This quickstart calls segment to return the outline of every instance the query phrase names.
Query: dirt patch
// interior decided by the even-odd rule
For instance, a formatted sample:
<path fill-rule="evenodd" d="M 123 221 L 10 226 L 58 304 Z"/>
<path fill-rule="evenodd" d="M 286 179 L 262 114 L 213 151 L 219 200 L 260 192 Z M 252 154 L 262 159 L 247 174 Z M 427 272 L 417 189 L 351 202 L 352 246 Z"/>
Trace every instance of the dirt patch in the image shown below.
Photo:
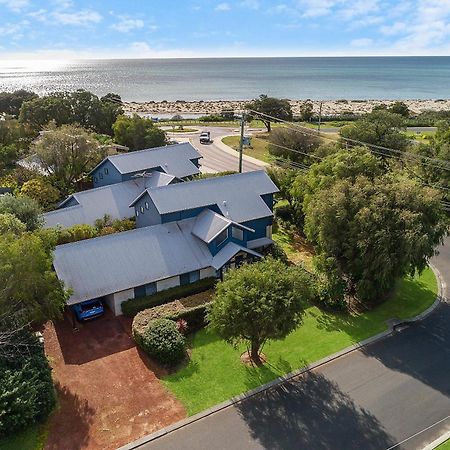
<path fill-rule="evenodd" d="M 114 317 L 109 311 L 103 317 L 83 325 L 75 333 L 68 319 L 53 324 L 47 323 L 44 330 L 45 348 L 51 364 L 58 394 L 58 407 L 50 419 L 46 450 L 114 449 L 149 433 L 153 432 L 185 417 L 184 407 L 160 383 L 158 376 L 164 375 L 164 370 L 153 365 L 136 347 L 130 336 L 129 322 Z"/>
<path fill-rule="evenodd" d="M 255 367 L 257 366 L 251 358 L 251 357 L 248 351 L 244 351 L 240 356 L 240 358 L 241 362 L 247 366 L 251 367 Z M 265 354 L 263 353 L 259 353 L 259 356 L 261 360 L 262 364 L 264 364 L 267 362 L 267 358 Z"/>

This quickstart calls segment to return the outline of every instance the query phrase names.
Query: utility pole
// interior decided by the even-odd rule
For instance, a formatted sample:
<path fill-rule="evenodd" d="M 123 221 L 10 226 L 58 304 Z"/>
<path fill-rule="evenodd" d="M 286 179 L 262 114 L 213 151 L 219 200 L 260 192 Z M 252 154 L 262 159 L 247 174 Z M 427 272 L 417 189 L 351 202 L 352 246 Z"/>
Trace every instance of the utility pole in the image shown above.
<path fill-rule="evenodd" d="M 245 112 L 243 112 L 241 116 L 241 122 L 240 137 L 239 156 L 239 173 L 242 173 L 243 157 L 243 146 L 244 134 L 245 116 Z"/>
<path fill-rule="evenodd" d="M 323 102 L 320 102 L 319 111 L 318 129 L 318 133 L 320 133 L 321 124 L 322 110 Z"/>

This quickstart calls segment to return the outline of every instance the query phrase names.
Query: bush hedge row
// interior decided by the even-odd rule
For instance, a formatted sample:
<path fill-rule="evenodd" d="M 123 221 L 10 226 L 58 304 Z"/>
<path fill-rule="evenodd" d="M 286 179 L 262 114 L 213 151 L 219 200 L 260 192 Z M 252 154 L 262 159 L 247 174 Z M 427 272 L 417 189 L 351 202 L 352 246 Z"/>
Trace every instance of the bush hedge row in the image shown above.
<path fill-rule="evenodd" d="M 33 424 L 48 416 L 56 402 L 56 394 L 53 384 L 50 367 L 42 349 L 38 343 L 29 355 L 19 355 L 14 359 L 0 358 L 0 438 L 4 437 Z"/>
<path fill-rule="evenodd" d="M 218 279 L 211 277 L 186 285 L 173 287 L 163 291 L 158 292 L 152 295 L 138 298 L 130 299 L 122 303 L 122 311 L 124 315 L 132 318 L 139 312 L 149 308 L 155 307 L 174 300 L 182 298 L 202 292 L 212 288 Z"/>

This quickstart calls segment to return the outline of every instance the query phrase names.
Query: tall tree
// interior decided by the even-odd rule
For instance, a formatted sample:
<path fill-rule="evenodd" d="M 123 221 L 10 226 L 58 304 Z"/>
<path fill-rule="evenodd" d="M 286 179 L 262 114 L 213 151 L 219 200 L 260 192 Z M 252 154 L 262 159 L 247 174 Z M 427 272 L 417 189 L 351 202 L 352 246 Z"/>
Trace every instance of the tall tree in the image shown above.
<path fill-rule="evenodd" d="M 162 146 L 167 143 L 165 132 L 154 125 L 150 119 L 142 118 L 135 114 L 131 117 L 120 115 L 113 126 L 114 136 L 117 143 L 129 147 L 131 151 Z"/>
<path fill-rule="evenodd" d="M 15 116 L 19 116 L 20 109 L 23 103 L 38 97 L 35 93 L 24 90 L 17 90 L 13 92 L 0 92 L 0 113 L 4 113 Z"/>
<path fill-rule="evenodd" d="M 34 200 L 26 196 L 16 197 L 9 194 L 0 196 L 0 214 L 12 214 L 25 225 L 28 231 L 32 231 L 38 229 L 42 223 L 41 215 L 42 211 L 38 203 Z"/>
<path fill-rule="evenodd" d="M 272 97 L 262 94 L 259 98 L 255 99 L 249 103 L 244 106 L 248 109 L 256 111 L 282 120 L 286 120 L 291 121 L 293 116 L 291 106 L 289 100 L 285 99 L 280 99 Z M 267 117 L 261 116 L 259 119 L 263 121 L 269 133 L 271 130 L 271 123 L 273 119 Z"/>
<path fill-rule="evenodd" d="M 289 268 L 279 261 L 270 259 L 266 259 L 253 264 L 245 265 L 226 274 L 225 280 L 217 285 L 215 300 L 206 316 L 210 327 L 217 331 L 220 336 L 232 345 L 237 345 L 242 342 L 246 342 L 250 348 L 249 355 L 252 361 L 259 366 L 262 362 L 260 353 L 263 346 L 269 339 L 281 339 L 295 329 L 300 323 L 305 300 L 310 300 L 311 293 L 310 289 L 311 283 L 309 275 L 299 268 Z"/>
<path fill-rule="evenodd" d="M 319 137 L 312 134 L 302 132 L 291 129 L 279 127 L 271 132 L 269 140 L 269 153 L 276 157 L 304 164 L 309 166 L 311 164 L 316 160 L 313 155 L 315 151 L 320 145 L 320 141 Z"/>
<path fill-rule="evenodd" d="M 354 123 L 341 128 L 340 133 L 342 137 L 364 142 L 364 143 L 377 145 L 397 150 L 404 150 L 408 145 L 408 139 L 403 133 L 405 126 L 404 119 L 401 115 L 385 110 L 375 110 Z"/>
<path fill-rule="evenodd" d="M 334 267 L 346 283 L 348 293 L 366 302 L 380 300 L 390 292 L 398 278 L 424 269 L 430 257 L 434 255 L 435 247 L 441 242 L 447 231 L 448 223 L 440 202 L 440 195 L 434 190 L 425 188 L 406 178 L 397 178 L 391 175 L 385 175 L 375 179 L 359 176 L 354 181 L 347 179 L 336 182 L 329 187 L 318 190 L 306 208 L 305 228 L 306 236 L 314 244 L 318 267 Z"/>
<path fill-rule="evenodd" d="M 53 177 L 61 192 L 66 193 L 73 187 L 74 182 L 78 180 L 91 169 L 105 156 L 104 152 L 93 137 L 84 129 L 75 125 L 64 125 L 58 128 L 54 126 L 48 129 L 34 144 L 32 148 L 44 167 Z"/>
<path fill-rule="evenodd" d="M 0 236 L 0 315 L 13 314 L 17 325 L 18 326 L 34 321 L 40 321 L 49 319 L 59 316 L 67 298 L 67 294 L 52 268 L 52 252 L 37 234 L 25 233 L 17 236 L 7 233 Z"/>

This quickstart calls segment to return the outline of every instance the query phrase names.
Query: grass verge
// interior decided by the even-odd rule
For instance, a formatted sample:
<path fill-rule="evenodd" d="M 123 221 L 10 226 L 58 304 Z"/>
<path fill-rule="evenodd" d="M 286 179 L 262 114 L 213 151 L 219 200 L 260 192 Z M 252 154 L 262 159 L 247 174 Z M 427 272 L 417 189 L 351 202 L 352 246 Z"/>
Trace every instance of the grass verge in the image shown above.
<path fill-rule="evenodd" d="M 450 439 L 448 440 L 437 447 L 436 446 L 436 450 L 450 450 Z"/>
<path fill-rule="evenodd" d="M 269 154 L 268 147 L 267 135 L 262 133 L 258 134 L 258 138 L 252 138 L 250 146 L 244 146 L 243 154 L 256 158 L 265 162 L 271 162 L 271 158 Z M 240 136 L 228 136 L 224 138 L 223 137 L 222 142 L 232 148 L 238 151 L 240 140 Z"/>
<path fill-rule="evenodd" d="M 176 373 L 163 378 L 163 383 L 185 406 L 190 416 L 223 401 L 268 382 L 279 376 L 304 366 L 387 329 L 387 318 L 407 318 L 419 314 L 434 302 L 437 292 L 437 280 L 429 267 L 421 275 L 400 280 L 391 299 L 368 312 L 357 315 L 352 315 L 324 311 L 315 306 L 309 306 L 305 311 L 302 325 L 283 340 L 271 342 L 263 349 L 269 361 L 263 368 L 252 368 L 241 365 L 239 355 L 244 351 L 243 347 L 236 349 L 224 342 L 212 331 L 202 330 L 191 337 L 192 355 L 188 365 Z"/>

